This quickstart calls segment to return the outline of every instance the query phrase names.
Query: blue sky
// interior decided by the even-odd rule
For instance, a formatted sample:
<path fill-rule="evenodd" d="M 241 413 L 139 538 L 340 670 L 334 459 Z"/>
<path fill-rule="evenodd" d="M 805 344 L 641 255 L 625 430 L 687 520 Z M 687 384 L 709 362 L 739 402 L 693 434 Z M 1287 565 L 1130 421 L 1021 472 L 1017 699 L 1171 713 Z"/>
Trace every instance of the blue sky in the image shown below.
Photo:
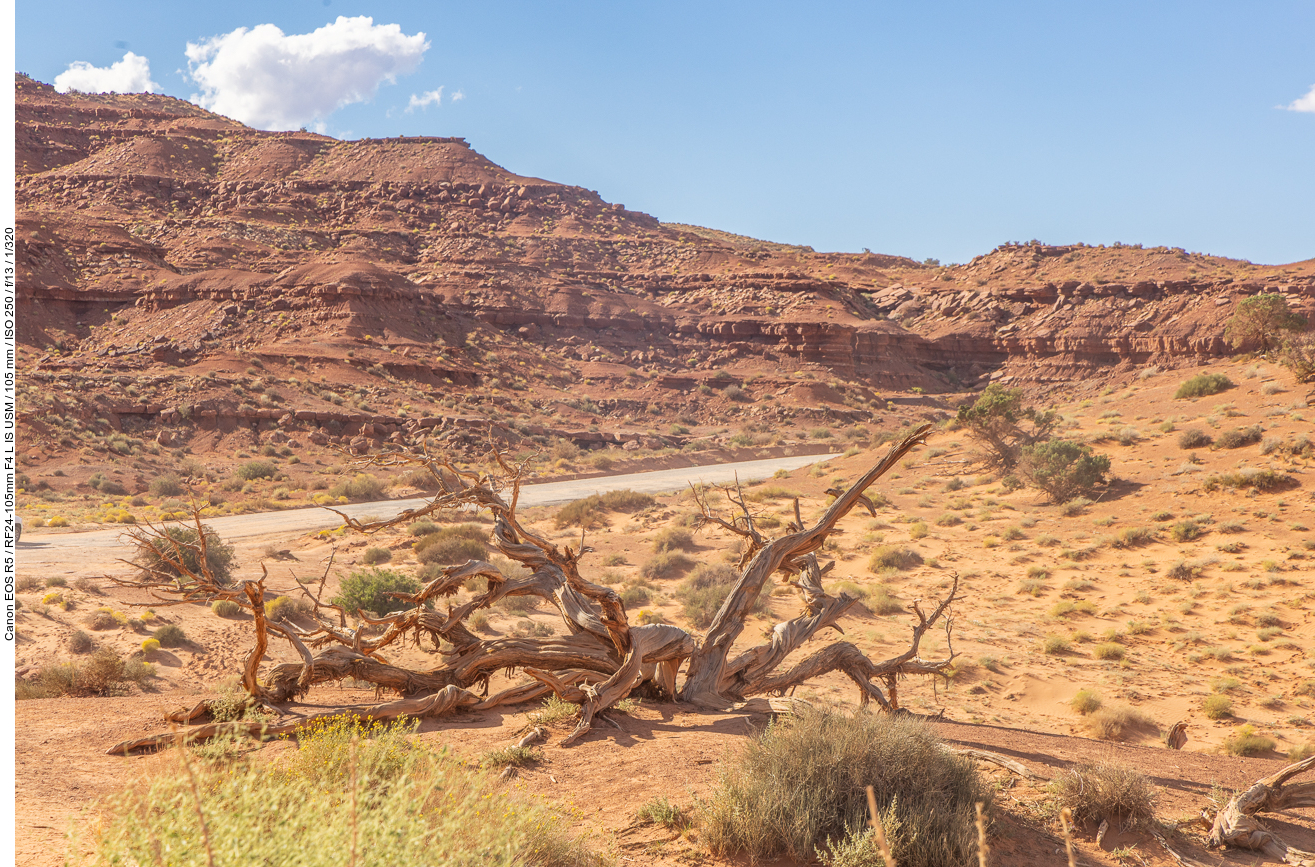
<path fill-rule="evenodd" d="M 222 3 L 18 0 L 17 68 L 50 83 L 78 62 L 103 70 L 134 53 L 159 92 L 186 98 L 199 94 L 252 112 L 251 117 L 286 125 L 321 107 L 307 124 L 336 136 L 457 135 L 509 170 L 599 190 L 603 197 L 656 216 L 824 250 L 883 252 L 961 262 L 1006 241 L 1164 244 L 1271 264 L 1315 257 L 1315 5 L 1309 2 L 1017 3 L 738 3 L 358 2 L 351 0 Z M 373 97 L 333 110 L 333 68 L 303 69 L 304 80 L 260 79 L 250 68 L 256 40 L 233 39 L 187 58 L 187 45 L 270 24 L 289 37 L 316 32 L 339 18 L 371 17 L 377 44 L 357 80 Z M 262 96 L 255 81 L 273 82 Z"/>

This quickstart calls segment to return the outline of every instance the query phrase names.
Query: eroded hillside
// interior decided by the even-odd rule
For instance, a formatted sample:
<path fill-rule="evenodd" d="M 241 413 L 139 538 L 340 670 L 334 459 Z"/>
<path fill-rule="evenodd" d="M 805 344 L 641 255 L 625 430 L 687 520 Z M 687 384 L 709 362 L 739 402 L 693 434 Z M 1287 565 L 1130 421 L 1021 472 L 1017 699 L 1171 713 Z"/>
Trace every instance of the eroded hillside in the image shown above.
<path fill-rule="evenodd" d="M 30 486 L 93 500 L 95 471 L 124 458 L 113 485 L 136 496 L 190 452 L 207 464 L 291 449 L 314 455 L 437 431 L 449 448 L 477 447 L 489 429 L 512 440 L 532 438 L 548 453 L 544 472 L 588 472 L 631 458 L 871 439 L 872 431 L 945 415 L 971 391 L 993 380 L 1025 383 L 1036 394 L 1095 387 L 1150 363 L 1170 367 L 1225 353 L 1221 330 L 1238 300 L 1262 290 L 1282 292 L 1295 309 L 1315 313 L 1315 261 L 1271 268 L 1164 248 L 1006 245 L 963 266 L 942 267 L 892 255 L 827 253 L 657 220 L 577 187 L 517 175 L 480 156 L 461 138 L 334 139 L 306 132 L 262 133 L 178 99 L 154 95 L 65 95 L 21 75 L 16 81 L 23 444 Z M 284 495 L 256 489 L 265 506 L 306 496 L 328 464 L 282 467 Z"/>

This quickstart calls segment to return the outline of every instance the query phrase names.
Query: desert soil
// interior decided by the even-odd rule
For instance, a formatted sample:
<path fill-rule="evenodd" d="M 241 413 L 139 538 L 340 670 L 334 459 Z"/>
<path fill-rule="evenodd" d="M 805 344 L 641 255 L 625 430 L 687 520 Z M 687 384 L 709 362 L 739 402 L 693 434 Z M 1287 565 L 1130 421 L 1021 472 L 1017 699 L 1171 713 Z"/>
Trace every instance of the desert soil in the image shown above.
<path fill-rule="evenodd" d="M 993 479 L 959 476 L 969 444 L 962 431 L 945 430 L 873 488 L 889 499 L 875 518 L 852 512 L 822 553 L 838 561 L 832 580 L 872 593 L 879 585 L 905 603 L 936 597 L 956 572 L 967 591 L 954 613 L 955 671 L 949 679 L 907 679 L 898 693 L 905 708 L 945 717 L 936 725 L 948 742 L 994 749 L 1049 777 L 1078 762 L 1111 761 L 1138 767 L 1159 787 L 1161 818 L 1187 822 L 1209 803 L 1213 791 L 1241 786 L 1286 763 L 1282 755 L 1311 741 L 1315 537 L 1310 458 L 1280 448 L 1311 432 L 1307 391 L 1275 364 L 1242 362 L 1211 365 L 1237 383 L 1225 393 L 1193 400 L 1172 399 L 1186 372 L 1155 372 L 1088 401 L 1058 406 L 1069 428 L 1112 457 L 1115 482 L 1091 503 L 1076 509 L 1046 504 L 1031 490 L 1007 492 Z M 69 825 L 88 823 L 90 804 L 162 759 L 110 757 L 103 750 L 115 741 L 160 730 L 162 712 L 194 703 L 236 672 L 250 640 L 247 627 L 194 605 L 156 606 L 156 622 L 176 622 L 189 636 L 188 646 L 152 656 L 159 674 L 143 692 L 120 697 L 26 700 L 18 704 L 18 818 L 21 864 L 60 864 Z M 769 718 L 754 708 L 717 715 L 681 705 L 654 703 L 599 727 L 574 749 L 546 744 L 546 761 L 510 782 L 574 810 L 577 823 L 631 863 L 713 863 L 690 836 L 678 837 L 634 822 L 636 803 L 659 792 L 686 806 L 714 785 L 719 761 Z M 660 496 L 656 506 L 588 532 L 594 566 L 585 573 L 608 584 L 648 587 L 650 613 L 681 623 L 677 578 L 639 581 L 655 533 L 687 522 L 694 504 L 680 493 Z M 103 577 L 65 591 L 72 609 L 41 606 L 43 588 L 22 594 L 18 671 L 28 676 L 52 660 L 71 659 L 67 638 L 97 606 L 137 613 L 152 600 Z M 240 575 L 252 575 L 265 558 L 276 581 L 318 574 L 331 551 L 342 570 L 353 568 L 368 545 L 388 547 L 398 568 L 409 569 L 410 537 L 400 532 L 367 540 L 321 531 L 254 537 L 238 544 Z M 983 771 L 1002 781 L 997 795 L 996 864 L 1060 864 L 1058 830 L 1042 809 L 1044 787 L 983 764 Z M 760 514 L 785 520 L 797 493 L 806 522 L 827 506 L 822 489 L 860 474 L 880 452 L 875 449 L 836 458 L 747 488 Z M 472 755 L 513 742 L 534 706 L 424 722 L 420 739 Z M 878 658 L 899 652 L 908 633 L 908 614 L 861 611 L 843 621 L 848 638 Z M 1146 719 L 1114 741 L 1095 739 L 1068 703 L 1083 688 L 1097 692 L 1106 707 L 1126 708 Z M 1097 851 L 1088 828 L 1078 842 L 1088 863 L 1170 863 L 1154 841 L 1143 835 L 1111 835 Z M 1287 488 L 1270 493 L 1208 492 L 1205 479 L 1239 466 L 1275 468 L 1291 477 Z M 1259 424 L 1265 440 L 1236 449 L 1181 449 L 1177 437 L 1188 428 L 1219 432 Z M 853 689 L 841 677 L 826 677 L 798 690 L 795 697 L 819 704 L 853 704 Z M 1257 758 L 1224 755 L 1223 742 L 1245 724 L 1274 740 L 1275 749 Z M 1255 863 L 1255 856 L 1202 852 L 1203 830 L 1186 823 L 1174 843 L 1205 863 Z M 494 610 L 490 629 L 504 633 L 525 625 L 561 628 L 546 606 L 523 615 Z M 373 692 L 316 688 L 295 711 L 373 701 Z M 1309 810 L 1275 818 L 1290 843 L 1315 849 Z M 872 569 L 870 556 L 891 545 L 916 551 L 922 563 L 906 569 Z M 723 562 L 732 540 L 711 530 L 694 536 L 695 560 Z M 131 627 L 94 633 L 97 643 L 131 654 L 145 635 Z M 779 588 L 760 627 L 793 615 L 797 604 L 789 588 Z M 524 515 L 551 538 L 579 538 L 579 528 L 556 529 L 542 506 Z M 1162 747 L 1161 733 L 1179 720 L 1188 722 L 1189 741 L 1181 753 Z M 1212 693 L 1231 697 L 1231 715 L 1208 720 L 1200 705 Z M 82 573 L 130 578 L 130 567 L 90 558 Z M 947 640 L 927 638 L 921 652 L 928 659 L 945 655 Z M 1123 530 L 1150 527 L 1150 538 L 1125 548 Z M 404 665 L 425 665 L 427 655 L 411 647 L 397 658 Z M 1118 645 L 1120 657 L 1097 658 L 1103 645 Z M 270 757 L 287 746 L 272 744 L 258 754 Z M 1065 649 L 1045 648 L 1057 636 Z"/>

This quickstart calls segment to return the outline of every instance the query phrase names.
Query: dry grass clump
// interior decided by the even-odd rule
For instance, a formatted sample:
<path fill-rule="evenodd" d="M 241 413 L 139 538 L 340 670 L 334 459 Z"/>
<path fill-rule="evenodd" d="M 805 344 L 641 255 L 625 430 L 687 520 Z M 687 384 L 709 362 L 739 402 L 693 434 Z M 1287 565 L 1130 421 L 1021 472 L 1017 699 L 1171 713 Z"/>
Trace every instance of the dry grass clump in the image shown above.
<path fill-rule="evenodd" d="M 671 578 L 683 573 L 695 565 L 695 561 L 684 554 L 676 551 L 665 551 L 654 556 L 641 568 L 640 573 L 642 577 L 652 580 Z"/>
<path fill-rule="evenodd" d="M 909 548 L 889 545 L 882 545 L 874 549 L 870 557 L 868 565 L 869 570 L 875 573 L 888 569 L 903 570 L 922 564 L 923 558 L 919 553 Z"/>
<path fill-rule="evenodd" d="M 165 624 L 156 629 L 151 636 L 157 640 L 165 647 L 180 647 L 186 644 L 188 640 L 182 628 L 174 624 Z"/>
<path fill-rule="evenodd" d="M 1192 520 L 1185 520 L 1174 523 L 1171 527 L 1170 530 L 1171 537 L 1177 542 L 1184 542 L 1193 540 L 1201 536 L 1204 531 L 1202 527 L 1196 522 Z"/>
<path fill-rule="evenodd" d="M 1089 733 L 1098 738 L 1108 740 L 1122 740 L 1137 730 L 1157 730 L 1156 724 L 1149 717 L 1140 711 L 1127 707 L 1105 707 L 1087 716 L 1083 723 Z"/>
<path fill-rule="evenodd" d="M 1098 694 L 1091 690 L 1081 688 L 1069 702 L 1070 707 L 1077 713 L 1085 716 L 1097 711 L 1102 706 L 1102 702 Z"/>
<path fill-rule="evenodd" d="M 668 527 L 658 532 L 652 539 L 652 548 L 655 553 L 660 553 L 679 550 L 689 551 L 696 547 L 692 537 L 689 531 L 678 527 Z"/>
<path fill-rule="evenodd" d="M 1093 655 L 1096 659 L 1110 661 L 1117 661 L 1123 659 L 1125 655 L 1125 650 L 1121 645 L 1116 642 L 1104 642 L 1097 645 L 1093 650 Z"/>
<path fill-rule="evenodd" d="M 483 754 L 478 763 L 482 767 L 501 770 L 509 766 L 522 767 L 532 764 L 537 764 L 543 760 L 543 751 L 535 747 L 510 746 L 491 750 Z"/>
<path fill-rule="evenodd" d="M 708 627 L 728 595 L 741 576 L 739 571 L 725 564 L 700 564 L 677 588 L 676 595 L 682 605 L 682 614 L 695 628 L 702 629 Z M 753 613 L 762 614 L 769 610 L 768 602 L 771 590 L 770 585 L 765 583 L 763 589 L 753 607 Z"/>
<path fill-rule="evenodd" d="M 1062 655 L 1071 652 L 1072 646 L 1070 641 L 1062 636 L 1051 634 L 1044 638 L 1042 644 L 1042 650 L 1047 655 Z"/>
<path fill-rule="evenodd" d="M 1276 741 L 1270 738 L 1256 734 L 1254 726 L 1246 724 L 1239 728 L 1223 742 L 1222 748 L 1228 754 L 1238 756 L 1259 756 L 1273 751 L 1276 746 Z"/>
<path fill-rule="evenodd" d="M 636 817 L 641 821 L 659 825 L 673 831 L 678 831 L 682 830 L 690 825 L 690 819 L 681 808 L 671 802 L 664 796 L 658 796 L 642 805 L 636 812 Z"/>
<path fill-rule="evenodd" d="M 1203 483 L 1203 489 L 1207 492 L 1213 492 L 1221 488 L 1225 488 L 1237 490 L 1246 489 L 1261 491 L 1269 491 L 1289 487 L 1292 483 L 1291 476 L 1268 468 L 1242 468 L 1207 477 Z"/>
<path fill-rule="evenodd" d="M 554 522 L 559 529 L 569 526 L 592 527 L 606 524 L 604 513 L 610 511 L 635 512 L 653 505 L 656 501 L 653 496 L 627 489 L 596 494 L 566 504 L 554 514 Z"/>
<path fill-rule="evenodd" d="M 1264 433 L 1258 425 L 1248 427 L 1229 430 L 1222 432 L 1216 437 L 1213 447 L 1217 449 L 1234 449 L 1260 442 Z"/>
<path fill-rule="evenodd" d="M 217 616 L 227 618 L 237 616 L 241 611 L 240 605 L 233 601 L 224 599 L 213 602 L 211 606 L 212 612 Z"/>
<path fill-rule="evenodd" d="M 1113 547 L 1124 549 L 1137 547 L 1155 542 L 1157 531 L 1154 527 L 1134 527 L 1124 529 L 1117 534 L 1113 541 Z"/>
<path fill-rule="evenodd" d="M 1133 769 L 1113 764 L 1102 763 L 1094 765 L 1080 765 L 1070 769 L 1053 780 L 1050 787 L 1060 807 L 1069 809 L 1075 822 L 1094 826 L 1103 821 L 1126 828 L 1145 825 L 1153 819 L 1157 796 L 1153 786 L 1145 776 Z"/>
<path fill-rule="evenodd" d="M 101 607 L 89 614 L 85 622 L 92 630 L 104 630 L 127 626 L 128 618 L 123 614 L 107 607 Z"/>
<path fill-rule="evenodd" d="M 18 681 L 16 688 L 16 698 L 20 700 L 61 696 L 81 697 L 119 695 L 127 694 L 129 683 L 141 684 L 154 674 L 154 666 L 139 660 L 124 660 L 109 648 L 101 648 L 83 663 L 66 662 L 53 665 L 41 669 L 34 681 Z"/>
<path fill-rule="evenodd" d="M 1205 432 L 1197 428 L 1191 428 L 1181 432 L 1177 439 L 1178 446 L 1182 449 L 1186 450 L 1207 447 L 1213 443 L 1213 439 Z"/>
<path fill-rule="evenodd" d="M 884 584 L 880 584 L 868 589 L 863 598 L 864 605 L 875 615 L 889 615 L 901 613 L 905 610 L 903 601 L 892 594 L 890 588 Z"/>
<path fill-rule="evenodd" d="M 1202 701 L 1202 711 L 1208 719 L 1215 720 L 1223 719 L 1232 715 L 1233 701 L 1226 695 L 1216 693 L 1208 696 Z"/>
<path fill-rule="evenodd" d="M 274 599 L 264 603 L 265 616 L 272 621 L 279 622 L 295 617 L 303 617 L 311 615 L 314 607 L 305 599 L 293 599 L 287 596 L 279 596 Z"/>
<path fill-rule="evenodd" d="M 491 778 L 450 758 L 411 746 L 406 727 L 367 726 L 346 715 L 299 737 L 300 745 L 275 771 L 255 762 L 200 763 L 177 754 L 180 766 L 98 804 L 99 823 L 81 842 L 97 863 L 155 863 L 161 840 L 168 840 L 170 864 L 206 864 L 214 852 L 216 863 L 240 863 L 250 858 L 226 854 L 249 852 L 251 840 L 259 839 L 262 861 L 318 867 L 351 863 L 361 867 L 424 863 L 466 867 L 531 864 L 559 867 L 600 864 L 602 860 L 571 835 L 563 818 L 531 801 L 497 790 Z"/>
<path fill-rule="evenodd" d="M 755 860 L 783 855 L 802 861 L 829 854 L 832 862 L 850 863 L 847 852 L 866 843 L 868 814 L 865 787 L 873 786 L 883 829 L 900 867 L 960 867 L 976 854 L 975 803 L 991 801 L 971 762 L 945 751 L 929 727 L 913 718 L 860 714 L 853 716 L 811 709 L 796 717 L 777 719 L 758 737 L 749 740 L 723 768 L 718 785 L 702 806 L 701 840 L 717 855 L 744 854 Z"/>
<path fill-rule="evenodd" d="M 413 546 L 417 559 L 423 564 L 452 565 L 474 559 L 483 559 L 487 554 L 488 527 L 477 523 L 464 523 L 435 529 L 419 536 Z M 366 561 L 366 565 L 376 565 Z"/>

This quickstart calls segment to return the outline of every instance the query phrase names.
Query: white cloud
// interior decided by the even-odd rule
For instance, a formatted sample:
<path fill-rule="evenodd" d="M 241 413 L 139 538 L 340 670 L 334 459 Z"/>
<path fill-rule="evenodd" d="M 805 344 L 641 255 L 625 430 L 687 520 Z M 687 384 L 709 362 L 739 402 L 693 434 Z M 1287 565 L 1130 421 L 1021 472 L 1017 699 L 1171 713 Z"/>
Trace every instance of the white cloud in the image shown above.
<path fill-rule="evenodd" d="M 1304 96 L 1299 98 L 1290 104 L 1282 107 L 1292 111 L 1315 113 L 1315 85 L 1312 85 L 1310 91 Z"/>
<path fill-rule="evenodd" d="M 406 36 L 398 24 L 375 25 L 370 17 L 341 18 L 308 34 L 286 35 L 274 24 L 263 24 L 186 45 L 190 74 L 203 90 L 192 98 L 211 110 L 260 129 L 294 129 L 324 117 L 343 106 L 371 99 L 382 82 L 394 83 L 397 76 L 413 72 L 430 46 L 423 32 Z"/>
<path fill-rule="evenodd" d="M 410 113 L 419 108 L 426 109 L 430 104 L 440 105 L 444 88 L 445 87 L 441 86 L 435 90 L 426 92 L 419 95 L 413 94 L 410 97 L 408 106 L 405 112 Z"/>
<path fill-rule="evenodd" d="M 155 92 L 161 86 L 150 80 L 149 60 L 130 51 L 124 54 L 123 59 L 106 68 L 96 67 L 85 61 L 76 61 L 54 79 L 54 87 L 59 92 L 77 91 L 87 93 L 128 93 Z"/>
<path fill-rule="evenodd" d="M 451 100 L 452 102 L 464 100 L 465 98 L 463 91 L 459 90 L 452 95 Z"/>

